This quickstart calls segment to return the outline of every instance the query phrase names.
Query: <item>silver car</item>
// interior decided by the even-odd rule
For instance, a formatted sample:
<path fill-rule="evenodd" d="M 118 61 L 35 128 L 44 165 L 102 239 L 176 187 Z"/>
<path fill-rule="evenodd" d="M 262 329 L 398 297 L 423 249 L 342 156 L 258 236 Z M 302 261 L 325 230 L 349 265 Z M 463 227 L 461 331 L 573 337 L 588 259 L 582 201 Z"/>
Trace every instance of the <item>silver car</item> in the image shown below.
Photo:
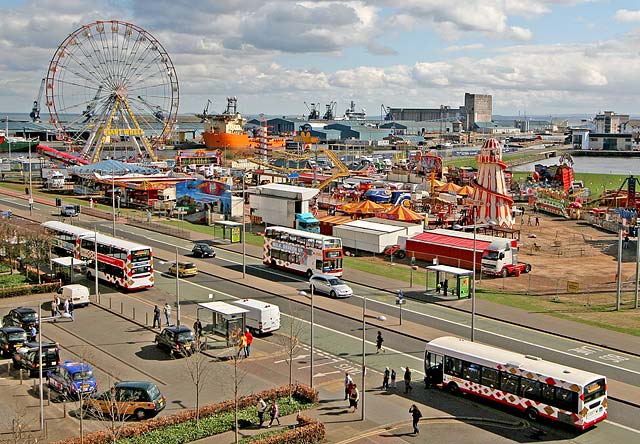
<path fill-rule="evenodd" d="M 309 281 L 310 288 L 314 293 L 324 293 L 329 295 L 333 298 L 345 298 L 350 297 L 353 293 L 352 289 L 337 277 L 323 274 L 314 274 Z"/>

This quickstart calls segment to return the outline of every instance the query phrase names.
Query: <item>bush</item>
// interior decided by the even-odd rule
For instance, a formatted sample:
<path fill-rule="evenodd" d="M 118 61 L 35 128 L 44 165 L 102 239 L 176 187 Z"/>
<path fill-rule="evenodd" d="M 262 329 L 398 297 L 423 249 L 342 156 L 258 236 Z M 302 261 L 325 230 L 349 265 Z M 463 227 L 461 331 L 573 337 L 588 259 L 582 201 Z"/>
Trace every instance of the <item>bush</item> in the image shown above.
<path fill-rule="evenodd" d="M 195 418 L 196 410 L 185 410 L 169 416 L 159 417 L 125 425 L 119 431 L 120 438 L 117 443 L 124 444 L 179 444 L 226 432 L 232 430 L 234 426 L 234 400 L 229 400 L 218 403 L 210 404 L 200 408 L 200 420 L 196 425 Z M 280 415 L 285 416 L 309 408 L 318 401 L 318 391 L 303 385 L 294 385 L 292 389 L 292 401 L 289 402 L 289 386 L 279 387 L 243 397 L 238 400 L 238 420 L 256 421 L 257 413 L 255 406 L 258 398 L 269 399 L 277 398 L 280 409 Z M 98 431 L 84 436 L 83 444 L 108 444 L 112 442 L 112 438 L 108 430 Z M 55 442 L 54 444 L 80 444 L 80 437 L 76 437 Z"/>
<path fill-rule="evenodd" d="M 25 295 L 34 294 L 48 293 L 55 292 L 60 286 L 60 282 L 49 283 L 28 285 L 23 285 L 10 287 L 0 288 L 0 298 L 6 298 Z M 20 275 L 12 275 L 15 276 L 22 276 Z"/>
<path fill-rule="evenodd" d="M 296 418 L 298 422 L 298 427 L 288 429 L 279 433 L 270 433 L 255 436 L 242 441 L 243 442 L 254 444 L 309 444 L 322 442 L 324 440 L 326 431 L 324 424 L 319 421 L 304 415 L 299 414 Z"/>

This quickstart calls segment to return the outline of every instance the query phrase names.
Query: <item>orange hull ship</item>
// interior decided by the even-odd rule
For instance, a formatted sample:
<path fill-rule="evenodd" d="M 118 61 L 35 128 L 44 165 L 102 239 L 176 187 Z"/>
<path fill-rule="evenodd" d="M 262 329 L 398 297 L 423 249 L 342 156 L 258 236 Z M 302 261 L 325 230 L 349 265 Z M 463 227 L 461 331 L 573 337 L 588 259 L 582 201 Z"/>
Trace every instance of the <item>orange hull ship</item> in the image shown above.
<path fill-rule="evenodd" d="M 266 137 L 260 138 L 252 138 L 245 132 L 244 127 L 246 121 L 237 110 L 237 99 L 229 96 L 226 110 L 221 114 L 214 115 L 210 116 L 205 114 L 199 116 L 203 118 L 205 125 L 203 135 L 203 141 L 207 148 L 236 151 L 244 151 L 251 150 L 260 146 L 261 141 L 266 144 L 268 148 L 284 147 L 287 139 L 281 138 Z"/>

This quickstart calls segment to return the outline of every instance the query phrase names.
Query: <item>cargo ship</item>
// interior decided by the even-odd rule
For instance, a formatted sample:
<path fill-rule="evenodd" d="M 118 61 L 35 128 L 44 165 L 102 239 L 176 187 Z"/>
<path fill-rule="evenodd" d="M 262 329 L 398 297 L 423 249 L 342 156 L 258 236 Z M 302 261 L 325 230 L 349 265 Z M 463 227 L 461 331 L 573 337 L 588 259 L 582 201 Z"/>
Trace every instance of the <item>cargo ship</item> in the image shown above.
<path fill-rule="evenodd" d="M 214 115 L 200 114 L 197 116 L 203 119 L 204 123 L 203 142 L 208 149 L 216 149 L 236 151 L 245 151 L 259 147 L 262 139 L 262 143 L 266 143 L 269 148 L 284 147 L 287 139 L 272 137 L 260 138 L 252 137 L 245 131 L 244 127 L 247 122 L 245 118 L 237 111 L 237 97 L 227 97 L 227 107 L 223 113 Z"/>

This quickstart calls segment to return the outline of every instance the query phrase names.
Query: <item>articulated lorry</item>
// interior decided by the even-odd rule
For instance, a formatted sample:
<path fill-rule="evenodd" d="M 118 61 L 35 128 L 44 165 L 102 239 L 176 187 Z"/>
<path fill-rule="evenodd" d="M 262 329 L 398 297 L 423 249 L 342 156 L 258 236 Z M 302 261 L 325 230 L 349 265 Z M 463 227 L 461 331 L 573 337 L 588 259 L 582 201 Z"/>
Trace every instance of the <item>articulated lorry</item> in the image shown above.
<path fill-rule="evenodd" d="M 472 232 L 442 229 L 435 229 L 409 237 L 399 237 L 399 247 L 394 255 L 400 258 L 407 257 L 415 257 L 416 259 L 430 262 L 437 258 L 439 264 L 448 265 L 460 268 L 472 269 L 475 263 L 476 270 L 491 275 L 507 277 L 512 275 L 517 277 L 522 273 L 529 273 L 532 265 L 518 261 L 518 251 L 517 240 L 479 234 L 476 235 L 475 246 L 475 262 L 474 258 L 474 237 Z"/>

